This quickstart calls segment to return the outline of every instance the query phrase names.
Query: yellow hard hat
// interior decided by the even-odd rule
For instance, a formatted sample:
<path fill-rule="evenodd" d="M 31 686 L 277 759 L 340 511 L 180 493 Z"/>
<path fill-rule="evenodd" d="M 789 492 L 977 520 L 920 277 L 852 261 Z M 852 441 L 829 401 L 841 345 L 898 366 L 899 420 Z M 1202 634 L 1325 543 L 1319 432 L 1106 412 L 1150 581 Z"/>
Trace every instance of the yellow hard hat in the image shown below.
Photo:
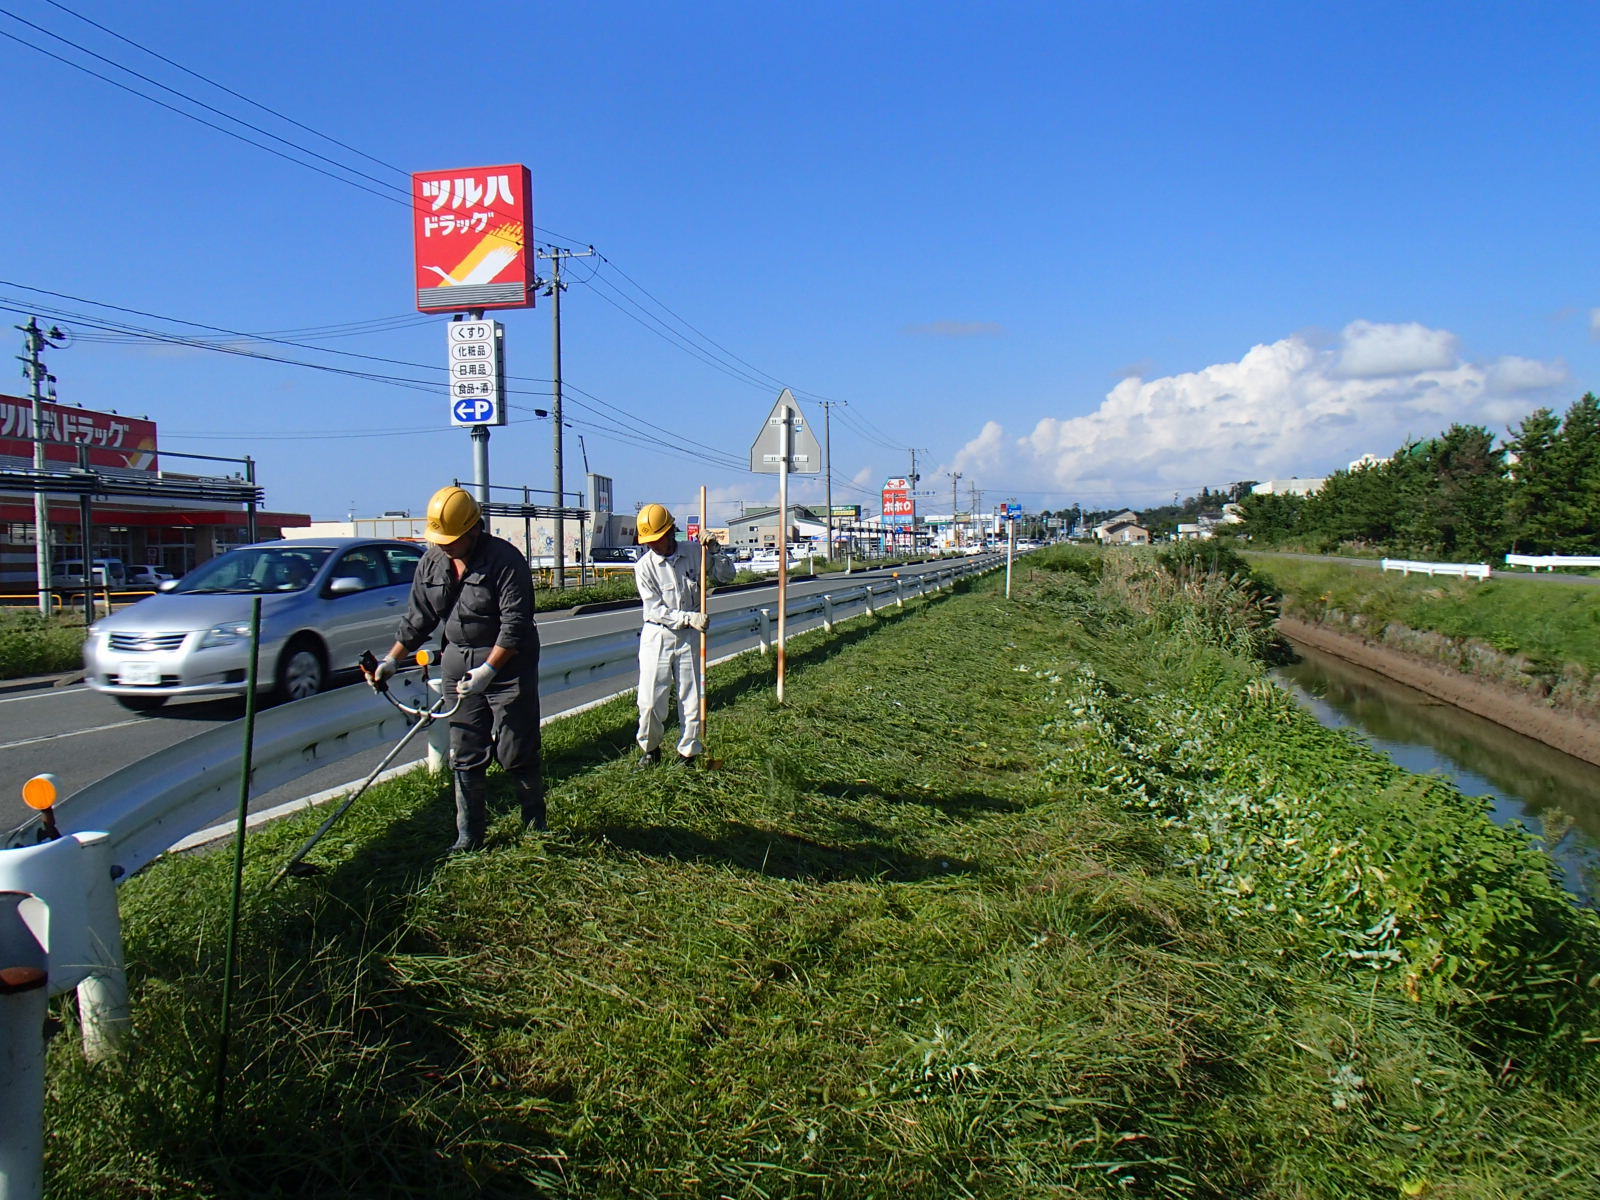
<path fill-rule="evenodd" d="M 472 495 L 458 486 L 448 486 L 438 490 L 429 501 L 424 535 L 429 542 L 442 545 L 455 541 L 476 527 L 481 518 L 480 506 Z"/>
<path fill-rule="evenodd" d="M 673 516 L 665 506 L 657 503 L 645 504 L 637 516 L 637 541 L 641 544 L 649 544 L 659 540 L 672 530 L 675 524 Z"/>

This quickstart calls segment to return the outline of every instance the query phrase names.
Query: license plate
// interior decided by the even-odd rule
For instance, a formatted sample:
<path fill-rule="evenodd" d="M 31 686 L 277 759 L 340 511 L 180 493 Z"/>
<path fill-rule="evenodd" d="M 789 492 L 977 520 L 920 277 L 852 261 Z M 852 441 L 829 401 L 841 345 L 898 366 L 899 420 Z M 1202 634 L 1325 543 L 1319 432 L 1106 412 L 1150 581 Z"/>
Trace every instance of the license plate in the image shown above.
<path fill-rule="evenodd" d="M 120 664 L 119 682 L 124 685 L 136 686 L 141 685 L 155 685 L 160 683 L 161 678 L 158 664 L 140 661 L 125 661 Z"/>

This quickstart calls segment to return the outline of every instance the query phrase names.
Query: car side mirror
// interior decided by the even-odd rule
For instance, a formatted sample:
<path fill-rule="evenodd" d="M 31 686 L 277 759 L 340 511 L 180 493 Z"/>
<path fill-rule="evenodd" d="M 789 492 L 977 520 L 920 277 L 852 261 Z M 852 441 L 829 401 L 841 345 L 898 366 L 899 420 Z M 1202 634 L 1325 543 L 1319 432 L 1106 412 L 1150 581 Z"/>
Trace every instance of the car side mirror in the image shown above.
<path fill-rule="evenodd" d="M 348 576 L 333 579 L 328 586 L 327 590 L 329 595 L 341 595 L 357 593 L 365 589 L 362 580 L 356 577 Z"/>

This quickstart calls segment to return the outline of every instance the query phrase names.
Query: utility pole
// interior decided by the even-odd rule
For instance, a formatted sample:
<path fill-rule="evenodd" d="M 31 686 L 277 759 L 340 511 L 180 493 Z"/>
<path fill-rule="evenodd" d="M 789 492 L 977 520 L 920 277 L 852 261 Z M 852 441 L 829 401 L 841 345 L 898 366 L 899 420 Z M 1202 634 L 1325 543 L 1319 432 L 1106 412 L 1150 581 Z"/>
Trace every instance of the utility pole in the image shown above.
<path fill-rule="evenodd" d="M 835 404 L 843 404 L 847 402 L 823 400 L 821 402 L 824 412 L 824 424 L 825 428 L 824 449 L 825 498 L 827 512 L 826 520 L 827 526 L 827 558 L 832 559 L 834 552 L 834 540 L 833 509 L 831 497 L 831 444 L 830 409 Z"/>
<path fill-rule="evenodd" d="M 969 485 L 969 511 L 970 517 L 969 526 L 977 523 L 980 507 L 981 493 L 974 482 Z M 986 543 L 988 539 L 988 530 L 980 531 L 982 540 Z"/>
<path fill-rule="evenodd" d="M 43 349 L 64 347 L 68 335 L 54 325 L 47 332 L 41 331 L 35 317 L 30 316 L 27 325 L 14 327 L 25 334 L 25 356 L 17 356 L 24 364 L 23 374 L 30 379 L 32 432 L 34 443 L 34 469 L 42 473 L 47 467 L 43 422 L 44 387 L 48 384 L 50 401 L 55 401 L 55 377 L 49 373 L 39 356 Z M 53 610 L 53 598 L 50 591 L 51 561 L 48 504 L 44 491 L 34 493 L 35 511 L 36 561 L 39 612 L 48 618 Z M 86 529 L 83 553 L 86 595 L 92 589 L 94 556 Z"/>
<path fill-rule="evenodd" d="M 565 286 L 560 279 L 561 260 L 570 258 L 594 256 L 595 252 L 591 244 L 587 251 L 575 252 L 552 246 L 550 250 L 537 252 L 537 257 L 552 262 L 552 279 L 545 294 L 553 299 L 553 393 L 554 483 L 557 510 L 554 520 L 554 562 L 556 586 L 564 589 L 564 517 L 562 511 L 565 507 L 563 445 L 560 297 Z"/>
<path fill-rule="evenodd" d="M 920 476 L 917 471 L 917 455 L 929 453 L 926 448 L 910 448 L 911 468 L 908 480 L 913 512 L 911 523 L 907 530 L 912 550 L 915 548 L 916 534 L 916 504 L 917 486 Z"/>
<path fill-rule="evenodd" d="M 959 547 L 961 543 L 957 518 L 958 501 L 957 490 L 960 479 L 964 476 L 959 472 L 951 472 L 952 500 L 951 530 L 952 546 Z"/>

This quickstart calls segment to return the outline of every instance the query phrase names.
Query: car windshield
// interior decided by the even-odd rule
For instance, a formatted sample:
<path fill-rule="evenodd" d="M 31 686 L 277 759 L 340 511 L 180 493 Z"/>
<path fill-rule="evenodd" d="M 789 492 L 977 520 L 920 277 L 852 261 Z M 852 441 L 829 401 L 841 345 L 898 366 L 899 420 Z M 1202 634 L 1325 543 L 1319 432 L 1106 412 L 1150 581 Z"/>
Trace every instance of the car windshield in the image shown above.
<path fill-rule="evenodd" d="M 331 552 L 327 547 L 304 546 L 291 548 L 244 548 L 231 551 L 207 562 L 188 574 L 171 589 L 171 593 L 215 594 L 219 593 L 258 594 L 300 591 L 309 585 Z"/>

